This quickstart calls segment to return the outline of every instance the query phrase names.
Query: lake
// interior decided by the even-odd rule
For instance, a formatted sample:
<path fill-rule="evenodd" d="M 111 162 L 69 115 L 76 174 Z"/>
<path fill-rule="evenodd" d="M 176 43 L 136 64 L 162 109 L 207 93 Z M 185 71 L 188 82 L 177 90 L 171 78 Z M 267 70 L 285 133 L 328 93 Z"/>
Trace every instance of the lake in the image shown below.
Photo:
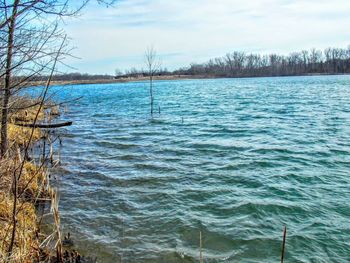
<path fill-rule="evenodd" d="M 350 262 L 350 76 L 316 76 L 312 77 L 297 77 L 156 81 L 154 87 L 156 113 L 150 117 L 148 82 L 142 82 L 54 87 L 58 101 L 82 97 L 79 101 L 68 102 L 68 112 L 61 118 L 72 120 L 75 124 L 65 130 L 61 155 L 62 165 L 54 174 L 59 177 L 60 199 L 60 210 L 63 232 L 70 232 L 80 253 L 99 257 L 99 262 L 199 262 L 199 236 L 201 231 L 204 262 L 280 262 L 283 226 L 287 226 L 285 262 Z"/>

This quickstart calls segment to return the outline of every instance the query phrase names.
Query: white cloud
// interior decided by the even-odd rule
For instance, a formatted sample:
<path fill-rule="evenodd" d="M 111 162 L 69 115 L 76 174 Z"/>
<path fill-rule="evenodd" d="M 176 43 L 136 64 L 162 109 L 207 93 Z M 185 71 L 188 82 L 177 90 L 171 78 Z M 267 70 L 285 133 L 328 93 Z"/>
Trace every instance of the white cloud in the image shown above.
<path fill-rule="evenodd" d="M 187 65 L 191 62 L 201 62 L 211 57 L 223 55 L 227 52 L 238 50 L 250 52 L 278 52 L 287 53 L 293 51 L 315 47 L 323 49 L 328 46 L 346 46 L 350 44 L 348 30 L 350 26 L 350 0 L 251 0 L 247 1 L 235 0 L 179 0 L 175 1 L 153 0 L 122 0 L 113 9 L 95 5 L 88 7 L 79 19 L 68 21 L 66 29 L 68 33 L 73 39 L 73 45 L 77 47 L 74 54 L 81 57 L 81 61 L 70 61 L 78 70 L 91 73 L 113 73 L 114 68 L 143 67 L 143 54 L 146 47 L 153 44 L 163 57 L 163 65 L 169 68 L 174 68 Z"/>

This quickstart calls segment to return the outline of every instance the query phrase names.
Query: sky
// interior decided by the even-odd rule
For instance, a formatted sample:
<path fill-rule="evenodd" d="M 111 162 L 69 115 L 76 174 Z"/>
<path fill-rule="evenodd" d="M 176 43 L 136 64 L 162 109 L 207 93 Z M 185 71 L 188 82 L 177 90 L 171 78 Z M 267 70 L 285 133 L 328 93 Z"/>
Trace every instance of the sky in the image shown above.
<path fill-rule="evenodd" d="M 153 46 L 156 50 L 163 67 L 171 70 L 191 64 L 204 62 L 211 58 L 223 56 L 234 51 L 240 51 L 264 54 L 272 52 L 284 54 L 305 49 L 317 48 L 322 50 L 330 46 L 346 48 L 350 43 L 350 0 L 177 0 L 173 1 L 157 0 L 120 0 L 112 7 L 108 7 L 92 2 L 84 9 L 79 17 L 65 21 L 64 27 L 74 48 L 72 53 L 76 58 L 69 58 L 66 62 L 74 68 L 66 71 L 78 71 L 82 73 L 97 74 L 114 74 L 115 69 L 124 70 L 132 67 L 139 68 L 145 67 L 144 53 L 147 47 Z"/>

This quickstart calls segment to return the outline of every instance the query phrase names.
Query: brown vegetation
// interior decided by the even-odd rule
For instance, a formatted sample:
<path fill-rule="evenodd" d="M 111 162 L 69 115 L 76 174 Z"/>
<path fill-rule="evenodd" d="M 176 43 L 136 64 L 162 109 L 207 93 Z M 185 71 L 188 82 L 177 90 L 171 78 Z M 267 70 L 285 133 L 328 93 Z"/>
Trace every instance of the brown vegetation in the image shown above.
<path fill-rule="evenodd" d="M 63 126 L 49 123 L 60 113 L 57 105 L 48 102 L 48 89 L 56 68 L 56 64 L 61 62 L 69 53 L 66 36 L 60 27 L 63 18 L 75 16 L 89 0 L 76 1 L 70 0 L 15 0 L 0 2 L 0 133 L 0 262 L 33 262 L 50 261 L 61 262 L 65 261 L 62 251 L 61 233 L 60 233 L 57 195 L 50 187 L 49 183 L 48 168 L 59 163 L 54 157 L 53 150 L 53 144 L 56 139 L 51 133 L 41 130 L 40 127 L 53 128 Z M 51 213 L 55 227 L 53 233 L 46 235 L 41 232 L 40 226 L 41 218 L 36 208 L 44 201 L 51 201 Z M 36 80 L 43 80 L 43 75 L 45 81 L 43 89 L 38 99 L 34 100 L 19 96 L 21 90 L 31 85 Z M 49 253 L 53 248 L 56 252 L 54 257 Z M 35 156 L 35 150 L 40 148 L 41 152 Z M 109 3 L 114 1 L 96 0 L 100 2 Z"/>
<path fill-rule="evenodd" d="M 8 126 L 9 153 L 7 157 L 0 160 L 0 238 L 0 262 L 27 262 L 40 261 L 44 258 L 49 256 L 48 248 L 40 244 L 46 235 L 40 232 L 40 219 L 37 213 L 36 206 L 43 200 L 49 199 L 53 192 L 48 183 L 48 172 L 46 166 L 42 163 L 38 164 L 34 159 L 26 158 L 23 153 L 27 143 L 30 142 L 30 148 L 34 147 L 39 143 L 42 138 L 40 129 L 19 127 L 10 122 Z M 16 116 L 26 121 L 32 121 L 32 116 L 36 111 L 34 109 L 17 111 Z M 44 110 L 38 115 L 44 118 Z"/>

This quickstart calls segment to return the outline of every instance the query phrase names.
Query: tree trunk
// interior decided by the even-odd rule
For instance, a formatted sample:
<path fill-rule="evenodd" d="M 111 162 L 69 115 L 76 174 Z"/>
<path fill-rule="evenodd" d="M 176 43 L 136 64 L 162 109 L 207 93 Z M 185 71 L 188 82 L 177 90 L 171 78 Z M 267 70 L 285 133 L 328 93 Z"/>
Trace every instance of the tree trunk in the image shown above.
<path fill-rule="evenodd" d="M 17 13 L 17 7 L 20 0 L 15 0 L 10 21 L 9 20 L 8 33 L 8 41 L 6 63 L 5 79 L 3 89 L 2 113 L 1 116 L 1 131 L 0 154 L 0 158 L 4 157 L 7 151 L 8 145 L 7 131 L 8 113 L 9 100 L 11 95 L 11 70 L 13 53 L 14 35 L 15 26 Z"/>
<path fill-rule="evenodd" d="M 74 123 L 72 121 L 68 121 L 68 122 L 57 123 L 53 124 L 43 124 L 25 123 L 15 123 L 15 125 L 23 127 L 39 128 L 44 129 L 50 129 L 62 127 L 70 126 Z"/>
<path fill-rule="evenodd" d="M 150 75 L 150 100 L 151 112 L 152 117 L 153 115 L 153 75 Z"/>

